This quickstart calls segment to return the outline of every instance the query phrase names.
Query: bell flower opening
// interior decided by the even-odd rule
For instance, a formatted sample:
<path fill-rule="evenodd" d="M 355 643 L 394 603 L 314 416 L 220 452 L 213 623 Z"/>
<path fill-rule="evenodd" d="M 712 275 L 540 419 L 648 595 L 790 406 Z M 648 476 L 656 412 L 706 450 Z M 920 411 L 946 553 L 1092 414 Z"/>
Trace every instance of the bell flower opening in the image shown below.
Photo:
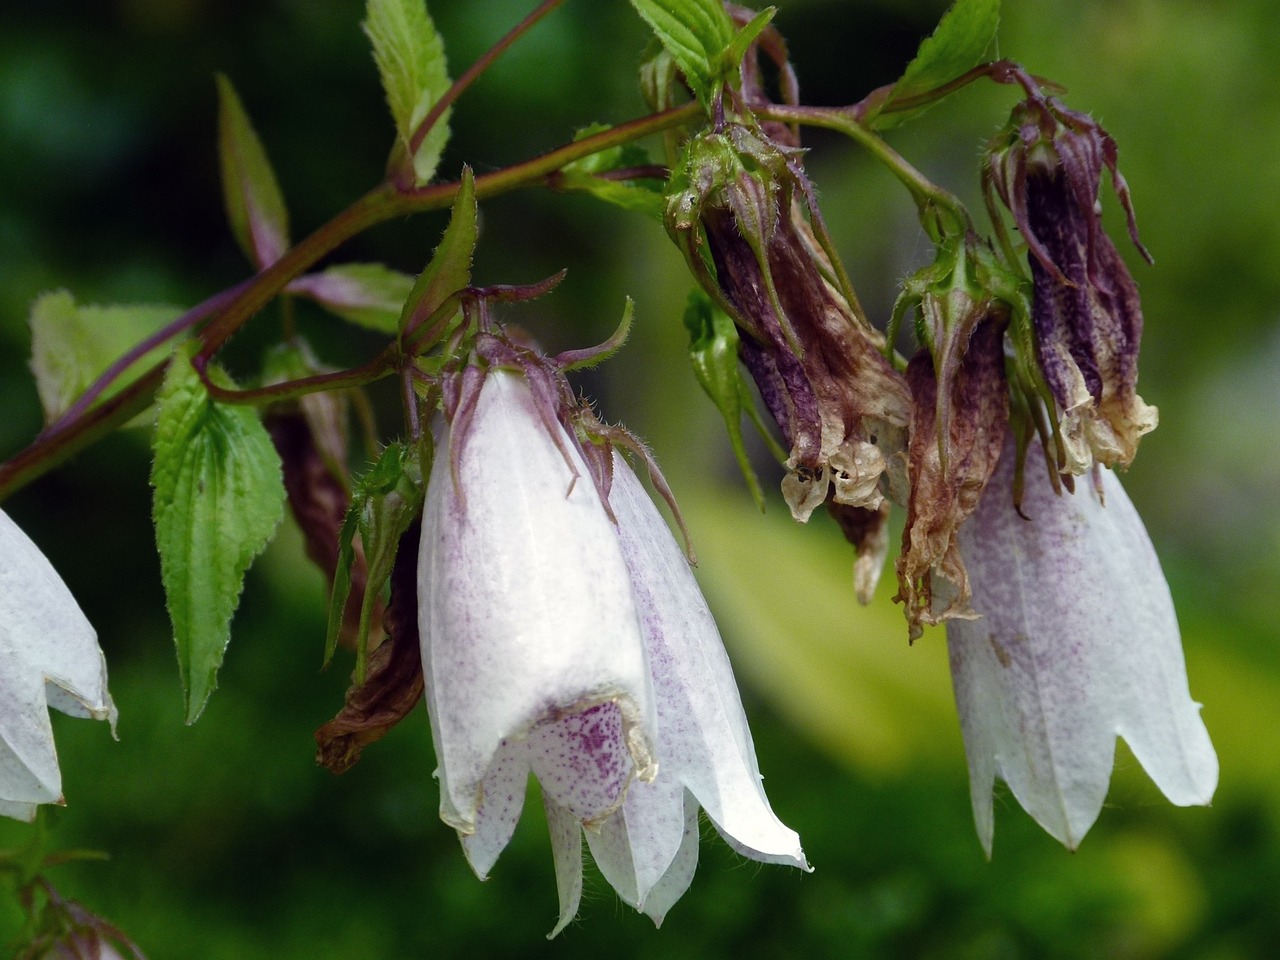
<path fill-rule="evenodd" d="M 1058 495 L 1044 471 L 1027 470 L 1020 517 L 1013 504 L 1015 446 L 1011 437 L 975 512 L 959 530 L 958 541 L 969 576 L 975 620 L 951 620 L 947 626 L 952 675 L 969 768 L 975 821 L 983 847 L 990 856 L 993 832 L 992 789 L 996 776 L 1007 783 L 1018 801 L 1044 829 L 1069 848 L 1076 848 L 1099 814 L 1109 786 L 1117 735 L 1123 737 L 1138 761 L 1169 800 L 1176 805 L 1208 805 L 1218 782 L 1218 761 L 1196 703 L 1190 695 L 1177 620 L 1167 583 L 1141 520 L 1113 472 L 1099 467 L 1090 482 L 1077 483 L 1075 493 Z"/>

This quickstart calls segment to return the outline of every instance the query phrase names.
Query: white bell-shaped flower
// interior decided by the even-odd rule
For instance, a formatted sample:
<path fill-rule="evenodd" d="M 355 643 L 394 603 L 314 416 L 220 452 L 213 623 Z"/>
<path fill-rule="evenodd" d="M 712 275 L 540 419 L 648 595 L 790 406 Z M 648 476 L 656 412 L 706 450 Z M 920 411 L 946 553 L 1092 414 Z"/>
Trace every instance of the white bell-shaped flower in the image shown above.
<path fill-rule="evenodd" d="M 471 866 L 484 878 L 510 839 L 522 812 L 530 772 L 540 781 L 550 830 L 560 899 L 559 932 L 576 914 L 582 888 L 583 831 L 602 872 L 623 898 L 658 921 L 687 888 L 697 865 L 699 805 L 737 850 L 753 859 L 807 866 L 796 834 L 777 821 L 764 795 L 745 717 L 718 632 L 681 550 L 629 466 L 615 455 L 610 502 L 616 526 L 574 442 L 519 375 L 498 371 L 486 375 L 471 413 L 441 430 L 425 505 L 419 561 L 419 625 L 428 703 L 439 765 L 442 818 L 458 830 Z"/>
<path fill-rule="evenodd" d="M 1176 805 L 1209 804 L 1218 780 L 1218 761 L 1188 684 L 1177 621 L 1168 586 L 1142 522 L 1114 474 L 1107 469 L 1077 479 L 1075 493 L 1054 494 L 1036 444 L 1028 451 L 1021 518 L 1013 507 L 1014 448 L 1010 440 L 976 511 L 959 530 L 959 544 L 971 583 L 973 608 L 981 618 L 947 624 L 951 667 L 968 762 L 976 827 L 989 855 L 993 832 L 992 787 L 997 776 L 1006 782 L 1021 805 L 1054 837 L 1074 850 L 1098 816 L 1109 786 L 1117 735 L 1122 737 L 1164 795 Z"/>
<path fill-rule="evenodd" d="M 427 698 L 437 756 L 442 818 L 459 832 L 471 866 L 483 878 L 509 840 L 521 812 L 529 771 L 540 780 L 551 822 L 596 825 L 620 807 L 631 779 L 653 779 L 655 714 L 649 671 L 628 571 L 615 530 L 576 446 L 557 423 L 543 421 L 525 379 L 497 370 L 486 375 L 468 422 L 441 430 L 424 509 L 419 564 L 419 624 Z"/>
<path fill-rule="evenodd" d="M 61 778 L 48 710 L 50 706 L 74 716 L 109 720 L 114 734 L 116 711 L 107 689 L 106 664 L 95 633 L 63 581 L 37 547 L 5 513 L 0 510 L 0 815 L 32 821 L 39 803 L 62 803 Z"/>

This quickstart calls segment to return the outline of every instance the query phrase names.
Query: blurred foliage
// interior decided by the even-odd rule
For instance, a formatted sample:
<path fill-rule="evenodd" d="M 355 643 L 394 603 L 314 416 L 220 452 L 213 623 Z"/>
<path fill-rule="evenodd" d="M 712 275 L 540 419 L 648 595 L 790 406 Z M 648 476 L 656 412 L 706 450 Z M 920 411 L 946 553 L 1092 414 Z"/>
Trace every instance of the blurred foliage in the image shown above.
<path fill-rule="evenodd" d="M 709 592 L 740 672 L 773 806 L 803 837 L 813 876 L 749 864 L 709 839 L 695 884 L 658 933 L 591 876 L 580 921 L 547 946 L 556 904 L 547 840 L 535 804 L 486 885 L 471 876 L 451 831 L 439 822 L 426 711 L 419 711 L 339 779 L 314 767 L 312 732 L 340 707 L 349 659 L 322 671 L 324 588 L 290 527 L 251 572 L 218 692 L 198 725 L 185 727 L 150 524 L 147 448 L 137 434 L 109 439 L 4 504 L 62 572 L 102 637 L 121 714 L 119 744 L 97 725 L 54 717 L 70 806 L 50 814 L 56 843 L 110 850 L 111 862 L 59 867 L 55 884 L 130 932 L 154 960 L 262 957 L 790 956 L 1001 958 L 1267 957 L 1280 941 L 1280 647 L 1275 643 L 1280 572 L 1280 185 L 1273 154 L 1280 137 L 1280 39 L 1273 0 L 1063 0 L 1006 4 L 998 51 L 1069 87 L 1068 104 L 1095 113 L 1116 137 L 1154 269 L 1131 257 L 1148 315 L 1141 393 L 1164 414 L 1126 481 L 1163 558 L 1183 621 L 1191 683 L 1222 758 L 1222 784 L 1212 811 L 1169 808 L 1123 748 L 1109 806 L 1078 854 L 1065 854 L 1007 798 L 998 810 L 995 860 L 985 863 L 972 830 L 964 765 L 939 633 L 907 648 L 900 613 L 882 596 L 865 611 L 851 601 L 850 557 L 831 523 L 793 526 L 775 495 L 762 518 L 748 501 L 717 415 L 685 365 L 683 264 L 657 225 L 579 196 L 529 192 L 484 203 L 476 282 L 524 283 L 570 268 L 555 296 L 504 314 L 556 350 L 604 339 L 629 293 L 637 298 L 637 329 L 621 357 L 578 380 L 610 419 L 621 419 L 651 441 L 689 515 Z M 215 150 L 215 71 L 231 76 L 278 172 L 298 236 L 318 225 L 379 178 L 393 137 L 355 0 L 17 0 L 0 9 L 0 457 L 18 451 L 40 428 L 25 315 L 40 292 L 65 287 L 82 303 L 197 301 L 248 273 L 223 218 Z M 493 169 L 570 139 L 578 127 L 642 113 L 633 78 L 646 31 L 624 0 L 574 0 L 513 49 L 457 106 L 441 175 Z M 944 7 L 942 0 L 781 0 L 776 24 L 788 38 L 807 102 L 846 103 L 895 78 Z M 808 164 L 854 281 L 873 316 L 887 317 L 896 282 L 930 255 L 909 203 L 890 178 L 843 141 L 813 133 Z M 1014 102 L 1007 89 L 970 89 L 890 139 L 927 173 L 977 204 L 976 152 Z M 431 8 L 457 73 L 532 6 L 531 0 L 435 0 Z M 445 221 L 435 214 L 381 227 L 345 247 L 340 256 L 420 271 Z M 370 354 L 378 339 L 298 307 L 299 324 L 327 360 Z M 272 308 L 229 347 L 232 372 L 253 370 L 280 322 Z M 3 821 L 0 846 L 20 845 L 30 827 Z M 0 904 L 0 942 L 19 927 L 14 906 Z"/>

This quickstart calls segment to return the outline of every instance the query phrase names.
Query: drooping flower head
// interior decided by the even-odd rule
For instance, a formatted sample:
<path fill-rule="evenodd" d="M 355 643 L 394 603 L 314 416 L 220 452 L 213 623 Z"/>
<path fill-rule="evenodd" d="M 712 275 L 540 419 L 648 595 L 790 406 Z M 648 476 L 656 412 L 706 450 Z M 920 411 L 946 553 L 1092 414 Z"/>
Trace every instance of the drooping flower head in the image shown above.
<path fill-rule="evenodd" d="M 1171 802 L 1179 805 L 1208 804 L 1216 787 L 1219 765 L 1196 703 L 1191 699 L 1174 607 L 1155 552 L 1138 515 L 1112 471 L 1101 467 L 1072 493 L 1054 487 L 1045 471 L 1027 471 L 1020 516 L 1012 503 L 1016 448 L 1011 437 L 975 513 L 959 531 L 959 545 L 968 571 L 976 620 L 953 620 L 947 625 L 952 673 L 969 766 L 975 819 L 984 848 L 990 853 L 993 832 L 992 787 L 996 777 L 1006 782 L 1021 805 L 1055 838 L 1075 849 L 1099 814 L 1107 792 L 1117 736 L 1124 738 L 1140 763 Z"/>
<path fill-rule="evenodd" d="M 60 771 L 48 712 L 49 706 L 73 716 L 109 720 L 114 734 L 117 713 L 107 689 L 106 664 L 95 633 L 66 586 L 40 550 L 4 512 L 0 510 L 0 815 L 31 821 L 39 804 L 63 802 Z"/>
<path fill-rule="evenodd" d="M 686 141 L 673 173 L 666 216 L 667 228 L 705 292 L 738 325 L 738 355 L 780 431 L 785 452 L 782 494 L 796 520 L 804 522 L 824 503 L 857 551 L 854 579 L 858 596 L 866 602 L 874 591 L 887 550 L 885 496 L 906 500 L 906 436 L 911 417 L 910 397 L 904 379 L 884 354 L 884 338 L 866 319 L 831 242 L 803 165 L 797 132 L 781 123 L 755 121 L 752 110 L 770 102 L 757 61 L 767 51 L 780 75 L 785 98 L 797 95 L 783 44 L 768 28 L 743 59 L 736 114 Z"/>
<path fill-rule="evenodd" d="M 1060 434 L 1059 449 L 1051 451 L 1061 473 L 1081 476 L 1095 462 L 1108 466 L 1126 466 L 1133 460 L 1140 437 L 1157 426 L 1157 411 L 1143 402 L 1136 389 L 1143 318 L 1136 283 L 1101 223 L 1101 180 L 1104 167 L 1109 171 L 1115 191 L 1127 215 L 1130 236 L 1145 258 L 1151 259 L 1139 240 L 1129 190 L 1117 167 L 1117 148 L 1111 136 L 1093 119 L 1033 90 L 1028 99 L 1016 106 L 1006 131 L 993 141 L 984 178 L 995 220 L 993 190 L 1012 214 L 1026 244 L 1034 288 L 1032 310 L 1037 360 L 1052 395 Z"/>
<path fill-rule="evenodd" d="M 545 358 L 491 341 L 480 344 L 491 362 L 461 369 L 448 387 L 424 511 L 419 559 L 419 627 L 427 697 L 439 768 L 442 818 L 459 832 L 469 862 L 482 878 L 492 868 L 518 823 L 530 772 L 540 781 L 551 834 L 561 906 L 556 934 L 575 916 L 581 889 L 583 832 L 604 874 L 627 901 L 659 921 L 689 885 L 697 859 L 699 801 L 737 849 L 757 859 L 805 865 L 796 836 L 774 817 L 761 791 L 750 738 L 722 646 L 682 553 L 623 458 L 614 454 L 606 436 L 615 434 L 582 409 L 566 407 L 563 378 Z M 590 422 L 599 427 L 598 444 L 574 426 Z"/>

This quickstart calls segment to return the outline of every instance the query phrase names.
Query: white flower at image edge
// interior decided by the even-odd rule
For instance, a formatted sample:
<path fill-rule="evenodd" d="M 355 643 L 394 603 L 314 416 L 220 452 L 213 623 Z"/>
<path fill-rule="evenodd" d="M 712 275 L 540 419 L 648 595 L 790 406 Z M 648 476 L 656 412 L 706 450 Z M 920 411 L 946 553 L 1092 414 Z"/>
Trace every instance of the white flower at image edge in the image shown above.
<path fill-rule="evenodd" d="M 742 708 L 718 634 L 679 548 L 622 458 L 615 459 L 612 523 L 572 439 L 555 424 L 563 451 L 542 420 L 524 378 L 497 371 L 487 375 L 466 428 L 441 428 L 424 510 L 419 565 L 419 622 L 426 687 L 441 788 L 441 817 L 458 831 L 468 860 L 483 879 L 511 838 L 522 810 L 529 772 L 540 781 L 552 843 L 560 905 L 559 932 L 576 914 L 582 886 L 581 842 L 584 830 L 600 870 L 625 900 L 659 921 L 690 884 L 697 858 L 699 802 L 735 848 L 751 858 L 806 866 L 796 834 L 776 820 L 764 796 Z"/>
<path fill-rule="evenodd" d="M 948 642 L 954 686 L 968 761 L 975 821 L 982 844 L 990 856 L 993 831 L 992 788 L 996 776 L 1005 781 L 1020 804 L 1050 834 L 1073 850 L 1098 817 L 1108 790 L 1117 736 L 1122 737 L 1159 789 L 1176 805 L 1208 805 L 1217 786 L 1218 762 L 1196 702 L 1190 696 L 1179 631 L 1170 592 L 1145 528 L 1114 473 L 1100 468 L 1101 499 L 1089 474 L 1076 479 L 1076 493 L 1055 494 L 1043 469 L 1040 449 L 1033 444 L 1028 453 L 1021 518 L 1012 505 L 1014 449 L 1010 440 L 974 515 L 959 529 L 959 544 L 971 582 L 973 607 L 980 619 L 948 623 Z"/>
<path fill-rule="evenodd" d="M 107 689 L 106 665 L 95 633 L 69 591 L 40 550 L 4 512 L 0 510 L 0 815 L 32 821 L 39 803 L 62 803 L 61 778 L 48 710 L 51 706 L 69 715 L 109 720 L 114 734 L 116 711 Z"/>

